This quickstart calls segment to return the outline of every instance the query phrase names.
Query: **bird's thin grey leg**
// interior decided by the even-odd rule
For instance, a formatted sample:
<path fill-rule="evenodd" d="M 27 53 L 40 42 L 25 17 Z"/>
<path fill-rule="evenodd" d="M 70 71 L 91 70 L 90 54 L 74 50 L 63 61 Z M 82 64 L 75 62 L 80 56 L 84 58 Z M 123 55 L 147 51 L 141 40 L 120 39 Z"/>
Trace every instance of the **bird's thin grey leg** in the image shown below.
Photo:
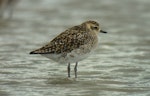
<path fill-rule="evenodd" d="M 70 77 L 70 63 L 68 63 L 68 77 Z"/>
<path fill-rule="evenodd" d="M 77 70 L 78 62 L 76 62 L 74 69 L 75 74 L 75 78 L 77 78 Z"/>

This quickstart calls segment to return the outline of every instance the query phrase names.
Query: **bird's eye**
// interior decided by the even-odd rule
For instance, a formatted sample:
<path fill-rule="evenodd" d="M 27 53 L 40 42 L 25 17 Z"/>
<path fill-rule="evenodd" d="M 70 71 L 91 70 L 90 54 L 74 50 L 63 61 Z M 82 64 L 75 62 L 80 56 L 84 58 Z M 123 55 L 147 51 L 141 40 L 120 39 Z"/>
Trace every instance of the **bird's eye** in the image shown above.
<path fill-rule="evenodd" d="M 98 30 L 99 29 L 98 26 L 91 26 L 91 29 L 94 30 Z"/>
<path fill-rule="evenodd" d="M 99 28 L 95 26 L 96 27 L 92 27 L 97 30 Z"/>

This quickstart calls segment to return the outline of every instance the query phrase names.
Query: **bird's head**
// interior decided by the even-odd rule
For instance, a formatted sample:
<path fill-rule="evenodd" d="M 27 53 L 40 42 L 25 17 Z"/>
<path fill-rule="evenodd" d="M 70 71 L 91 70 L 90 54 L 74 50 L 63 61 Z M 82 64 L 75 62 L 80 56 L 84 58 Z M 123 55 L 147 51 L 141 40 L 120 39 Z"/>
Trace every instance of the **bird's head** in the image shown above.
<path fill-rule="evenodd" d="M 107 32 L 102 30 L 100 27 L 99 23 L 98 23 L 95 21 L 87 21 L 81 24 L 85 26 L 86 26 L 87 29 L 93 32 L 96 32 L 98 35 L 99 32 L 103 33 L 107 33 Z"/>

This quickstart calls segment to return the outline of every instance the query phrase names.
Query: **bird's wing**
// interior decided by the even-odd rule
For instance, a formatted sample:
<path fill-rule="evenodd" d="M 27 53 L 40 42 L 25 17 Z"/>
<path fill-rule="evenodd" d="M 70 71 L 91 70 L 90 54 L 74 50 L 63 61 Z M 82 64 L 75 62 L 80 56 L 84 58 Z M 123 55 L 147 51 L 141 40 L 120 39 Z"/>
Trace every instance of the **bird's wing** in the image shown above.
<path fill-rule="evenodd" d="M 88 43 L 88 39 L 90 38 L 89 35 L 86 34 L 89 33 L 85 31 L 87 30 L 80 27 L 82 26 L 75 26 L 71 28 L 60 34 L 49 43 L 41 48 L 31 52 L 30 54 L 46 54 L 57 53 L 55 54 L 70 52 L 75 49 L 80 47 L 80 46 Z"/>

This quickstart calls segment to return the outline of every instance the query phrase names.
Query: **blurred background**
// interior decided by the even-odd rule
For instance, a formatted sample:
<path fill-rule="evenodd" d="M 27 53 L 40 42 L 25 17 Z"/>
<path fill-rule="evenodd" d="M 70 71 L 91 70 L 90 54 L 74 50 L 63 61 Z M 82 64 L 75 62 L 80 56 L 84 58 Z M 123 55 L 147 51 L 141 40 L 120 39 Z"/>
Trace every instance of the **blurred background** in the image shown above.
<path fill-rule="evenodd" d="M 137 96 L 150 96 L 150 31 L 149 33 L 150 22 L 149 18 L 150 18 L 150 0 L 0 0 L 0 96 L 60 96 L 58 95 L 65 96 Z M 100 42 L 99 47 L 96 51 L 94 55 L 92 55 L 88 58 L 80 62 L 78 68 L 78 79 L 75 80 L 73 70 L 71 71 L 72 79 L 67 79 L 67 64 L 59 64 L 50 60 L 39 55 L 29 55 L 29 52 L 44 45 L 51 40 L 60 33 L 72 26 L 80 24 L 88 20 L 94 20 L 100 23 L 103 30 L 108 31 L 108 34 L 100 34 Z M 74 66 L 72 63 L 72 70 Z"/>

